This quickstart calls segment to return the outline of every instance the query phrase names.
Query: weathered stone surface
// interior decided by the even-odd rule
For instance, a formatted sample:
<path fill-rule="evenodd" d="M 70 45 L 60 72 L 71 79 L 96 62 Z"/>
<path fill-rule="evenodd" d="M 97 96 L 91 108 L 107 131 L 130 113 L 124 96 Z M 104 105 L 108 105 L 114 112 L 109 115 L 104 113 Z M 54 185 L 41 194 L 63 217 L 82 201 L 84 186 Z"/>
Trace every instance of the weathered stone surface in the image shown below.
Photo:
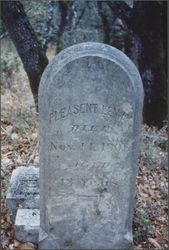
<path fill-rule="evenodd" d="M 85 42 L 104 42 L 110 44 L 111 40 L 112 42 L 111 36 L 115 37 L 114 30 L 116 23 L 116 19 L 122 18 L 119 13 L 118 15 L 119 9 L 125 9 L 125 13 L 129 10 L 128 6 L 133 7 L 133 0 L 129 0 L 121 1 L 121 7 L 118 2 L 108 1 L 95 1 L 77 0 L 67 1 L 68 2 L 58 1 L 56 4 L 54 10 L 55 14 L 54 25 L 57 28 L 54 30 L 56 39 L 57 51 L 78 43 Z M 125 28 L 122 20 L 118 26 L 118 35 L 117 33 L 119 39 L 125 39 L 123 33 Z M 125 2 L 126 4 L 122 3 Z"/>
<path fill-rule="evenodd" d="M 7 196 L 7 205 L 9 214 L 12 222 L 14 223 L 16 214 L 18 207 L 23 208 L 39 208 L 39 198 L 40 200 L 39 191 L 39 168 L 32 166 L 28 167 L 19 167 L 13 171 L 10 182 L 10 185 L 8 189 Z"/>
<path fill-rule="evenodd" d="M 41 223 L 39 249 L 125 249 L 132 243 L 132 222 L 135 180 L 137 172 L 137 162 L 139 135 L 139 131 L 142 115 L 143 93 L 142 83 L 138 72 L 134 64 L 120 51 L 110 46 L 98 43 L 83 43 L 71 47 L 63 51 L 49 64 L 42 77 L 39 92 L 40 143 L 40 190 L 41 200 L 40 204 L 41 216 Z"/>
<path fill-rule="evenodd" d="M 15 225 L 16 239 L 20 241 L 27 242 L 38 243 L 39 234 L 40 220 L 40 214 L 39 209 L 18 209 L 17 212 L 16 216 Z"/>
<path fill-rule="evenodd" d="M 97 2 L 90 1 L 87 3 L 83 0 L 75 0 L 70 5 L 68 9 L 69 10 L 67 18 L 68 19 L 64 28 L 63 33 L 60 39 L 62 39 L 63 44 L 64 48 L 72 45 L 77 43 L 89 41 L 95 41 L 99 42 L 104 40 L 104 34 L 103 30 L 101 31 L 100 27 L 102 27 L 102 20 L 98 9 Z"/>

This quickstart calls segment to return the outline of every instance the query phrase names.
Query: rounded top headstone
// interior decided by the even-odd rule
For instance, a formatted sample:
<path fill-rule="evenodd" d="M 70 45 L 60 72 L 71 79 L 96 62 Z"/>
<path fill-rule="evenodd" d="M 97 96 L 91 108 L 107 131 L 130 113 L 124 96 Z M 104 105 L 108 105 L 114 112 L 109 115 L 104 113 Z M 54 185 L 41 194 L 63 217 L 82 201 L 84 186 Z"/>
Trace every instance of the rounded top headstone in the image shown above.
<path fill-rule="evenodd" d="M 137 97 L 137 103 L 141 105 L 144 95 L 143 87 L 141 78 L 137 68 L 135 65 L 123 52 L 116 48 L 106 44 L 95 42 L 83 42 L 85 43 L 80 43 L 69 47 L 63 50 L 53 58 L 46 68 L 42 75 L 42 76 L 39 88 L 39 101 L 41 101 L 41 95 L 44 103 L 44 95 L 49 88 L 50 83 L 52 82 L 52 78 L 67 64 L 79 58 L 90 56 L 103 58 L 111 61 L 115 63 L 125 71 L 126 71 L 130 78 L 133 86 L 133 90 Z"/>
<path fill-rule="evenodd" d="M 135 179 L 138 166 L 137 164 L 139 133 L 142 115 L 143 91 L 142 83 L 137 68 L 125 54 L 111 46 L 99 43 L 88 42 L 75 45 L 60 52 L 51 62 L 46 69 L 42 77 L 39 90 L 40 166 L 41 230 L 39 247 L 44 250 L 47 246 L 51 249 L 64 249 L 67 244 L 75 249 L 105 249 L 126 248 L 132 240 L 132 217 Z"/>

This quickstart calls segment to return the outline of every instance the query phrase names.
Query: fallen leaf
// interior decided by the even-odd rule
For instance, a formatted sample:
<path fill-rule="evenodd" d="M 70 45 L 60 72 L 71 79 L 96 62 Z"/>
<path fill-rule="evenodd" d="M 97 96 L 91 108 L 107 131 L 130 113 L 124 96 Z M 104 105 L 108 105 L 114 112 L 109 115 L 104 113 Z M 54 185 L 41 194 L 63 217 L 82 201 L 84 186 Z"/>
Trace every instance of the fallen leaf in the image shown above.
<path fill-rule="evenodd" d="M 13 127 L 14 126 L 8 125 L 5 129 L 8 134 L 11 134 Z"/>
<path fill-rule="evenodd" d="M 14 244 L 10 244 L 9 246 L 9 250 L 14 250 Z"/>
<path fill-rule="evenodd" d="M 37 133 L 32 133 L 31 135 L 31 139 L 35 140 L 37 137 Z"/>
<path fill-rule="evenodd" d="M 152 238 L 148 238 L 149 241 L 152 245 L 153 243 L 153 246 L 159 249 L 162 249 L 160 245 L 158 244 L 156 240 Z"/>
<path fill-rule="evenodd" d="M 1 162 L 3 167 L 4 167 L 12 163 L 11 159 L 7 158 L 9 157 L 4 157 Z"/>
<path fill-rule="evenodd" d="M 14 240 L 14 247 L 19 248 L 20 244 L 20 242 L 16 240 Z"/>
<path fill-rule="evenodd" d="M 13 140 L 17 140 L 19 136 L 18 135 L 17 133 L 12 133 L 11 137 Z"/>
<path fill-rule="evenodd" d="M 25 243 L 24 243 L 20 245 L 20 250 L 35 250 L 36 249 L 35 245 L 29 242 Z"/>

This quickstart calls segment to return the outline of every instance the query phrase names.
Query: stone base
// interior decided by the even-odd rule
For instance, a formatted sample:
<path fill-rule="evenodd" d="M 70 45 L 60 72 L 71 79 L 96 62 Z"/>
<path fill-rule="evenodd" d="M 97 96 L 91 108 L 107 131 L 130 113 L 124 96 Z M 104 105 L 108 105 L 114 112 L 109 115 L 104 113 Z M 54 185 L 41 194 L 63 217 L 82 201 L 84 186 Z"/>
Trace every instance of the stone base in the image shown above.
<path fill-rule="evenodd" d="M 16 236 L 17 240 L 24 242 L 31 242 L 37 244 L 38 244 L 39 235 L 40 221 L 40 213 L 39 209 L 18 209 L 15 221 L 15 226 Z"/>

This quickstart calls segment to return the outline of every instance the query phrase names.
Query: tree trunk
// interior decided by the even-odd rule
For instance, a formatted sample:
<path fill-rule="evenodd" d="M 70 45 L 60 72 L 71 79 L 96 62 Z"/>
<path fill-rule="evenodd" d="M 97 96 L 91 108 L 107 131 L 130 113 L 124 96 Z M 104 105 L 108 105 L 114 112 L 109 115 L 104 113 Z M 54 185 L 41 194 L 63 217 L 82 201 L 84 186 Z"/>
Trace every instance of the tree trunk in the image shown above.
<path fill-rule="evenodd" d="M 142 78 L 144 86 L 145 92 L 144 110 L 143 114 L 145 122 L 150 125 L 155 125 L 159 127 L 163 127 L 163 121 L 167 119 L 167 57 L 167 26 L 167 1 L 142 1 L 136 3 L 131 14 L 130 26 L 134 34 L 138 34 L 136 35 L 139 36 L 142 46 L 142 52 L 139 58 L 139 68 Z"/>
<path fill-rule="evenodd" d="M 131 60 L 135 63 L 138 68 L 142 78 L 145 93 L 143 114 L 144 122 L 151 126 L 152 125 L 158 126 L 160 128 L 163 126 L 164 122 L 167 118 L 167 68 L 166 70 L 167 62 L 167 26 L 166 28 L 167 20 L 167 1 L 134 1 L 133 8 L 129 8 L 123 1 L 99 1 L 100 5 L 104 6 L 105 2 L 110 8 L 115 20 L 112 26 L 112 33 L 108 42 L 111 45 L 121 50 L 130 57 Z"/>
<path fill-rule="evenodd" d="M 20 57 L 22 61 L 23 65 L 28 77 L 35 102 L 36 108 L 38 111 L 38 89 L 41 77 L 44 70 L 48 63 L 48 60 L 37 39 L 34 31 L 28 20 L 22 4 L 18 1 L 1 1 L 1 18 L 13 42 Z"/>

